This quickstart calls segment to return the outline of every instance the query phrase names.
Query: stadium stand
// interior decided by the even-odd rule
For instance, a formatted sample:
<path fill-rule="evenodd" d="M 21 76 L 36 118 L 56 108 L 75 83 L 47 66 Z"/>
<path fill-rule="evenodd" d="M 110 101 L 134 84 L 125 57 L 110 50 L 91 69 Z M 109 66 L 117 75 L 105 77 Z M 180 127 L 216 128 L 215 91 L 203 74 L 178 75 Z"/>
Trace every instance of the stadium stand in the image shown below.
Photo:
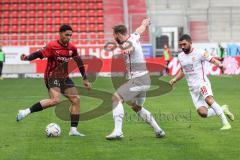
<path fill-rule="evenodd" d="M 72 1 L 64 0 L 2 0 L 0 3 L 1 7 L 0 10 L 1 14 L 0 31 L 0 46 L 19 45 L 41 45 L 49 40 L 54 39 L 57 33 L 60 24 L 68 24 L 72 25 L 74 30 L 77 31 L 75 36 L 73 38 L 73 42 L 77 44 L 104 44 L 104 25 L 103 0 L 70 0 Z M 93 32 L 95 35 L 94 40 L 91 36 Z"/>

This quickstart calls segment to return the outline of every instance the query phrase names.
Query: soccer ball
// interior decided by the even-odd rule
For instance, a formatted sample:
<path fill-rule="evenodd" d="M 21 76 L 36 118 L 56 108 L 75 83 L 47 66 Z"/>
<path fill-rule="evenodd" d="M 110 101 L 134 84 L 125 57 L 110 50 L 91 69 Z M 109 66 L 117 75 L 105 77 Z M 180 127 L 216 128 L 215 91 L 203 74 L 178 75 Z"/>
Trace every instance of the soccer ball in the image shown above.
<path fill-rule="evenodd" d="M 61 132 L 61 129 L 59 125 L 55 123 L 51 123 L 47 125 L 45 131 L 47 137 L 56 137 L 60 136 Z"/>

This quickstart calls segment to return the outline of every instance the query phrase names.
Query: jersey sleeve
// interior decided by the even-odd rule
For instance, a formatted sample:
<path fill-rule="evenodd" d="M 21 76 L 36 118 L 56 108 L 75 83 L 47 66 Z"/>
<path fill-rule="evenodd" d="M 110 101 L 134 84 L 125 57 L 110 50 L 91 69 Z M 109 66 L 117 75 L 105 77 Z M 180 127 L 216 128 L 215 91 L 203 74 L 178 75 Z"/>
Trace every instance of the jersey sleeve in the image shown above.
<path fill-rule="evenodd" d="M 211 61 L 212 57 L 213 58 L 209 53 L 208 51 L 202 50 L 200 52 L 201 60 L 207 61 Z"/>
<path fill-rule="evenodd" d="M 72 48 L 73 54 L 72 55 L 73 57 L 78 55 L 77 48 L 74 44 Z"/>
<path fill-rule="evenodd" d="M 135 32 L 131 34 L 131 36 L 134 40 L 139 41 L 140 38 L 140 34 L 136 32 Z"/>
<path fill-rule="evenodd" d="M 42 54 L 43 56 L 47 58 L 53 56 L 52 51 L 51 53 L 51 48 L 52 48 L 50 43 L 48 43 L 48 44 L 39 50 Z"/>

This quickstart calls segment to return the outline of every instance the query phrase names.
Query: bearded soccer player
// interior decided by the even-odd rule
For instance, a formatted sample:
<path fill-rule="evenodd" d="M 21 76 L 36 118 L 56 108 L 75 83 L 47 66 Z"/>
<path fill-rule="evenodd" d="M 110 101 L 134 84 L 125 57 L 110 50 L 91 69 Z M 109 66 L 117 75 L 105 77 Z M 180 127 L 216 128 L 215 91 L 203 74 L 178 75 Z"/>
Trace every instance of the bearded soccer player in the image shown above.
<path fill-rule="evenodd" d="M 136 30 L 133 34 L 128 35 L 126 26 L 122 25 L 118 25 L 113 28 L 113 35 L 117 43 L 125 49 L 122 49 L 125 59 L 125 63 L 128 74 L 129 81 L 119 87 L 112 97 L 113 116 L 114 122 L 114 128 L 113 132 L 106 137 L 107 140 L 121 139 L 123 136 L 122 127 L 123 119 L 124 115 L 123 102 L 132 101 L 132 109 L 148 124 L 154 129 L 155 134 L 157 138 L 165 137 L 165 132 L 161 129 L 155 120 L 152 114 L 143 106 L 146 98 L 146 92 L 150 87 L 151 80 L 148 72 L 146 68 L 146 64 L 140 41 L 140 37 L 144 32 L 150 24 L 150 19 L 144 19 L 141 24 Z M 129 47 L 125 47 L 129 44 Z"/>
<path fill-rule="evenodd" d="M 78 54 L 76 46 L 69 42 L 71 38 L 73 31 L 70 25 L 62 25 L 59 30 L 59 36 L 60 36 L 59 40 L 52 41 L 47 44 L 46 47 L 27 56 L 23 54 L 20 60 L 29 61 L 39 58 L 42 59 L 47 57 L 47 66 L 44 74 L 44 78 L 46 86 L 48 90 L 49 95 L 49 99 L 45 99 L 40 101 L 33 105 L 29 108 L 23 110 L 19 110 L 16 118 L 18 122 L 23 119 L 27 116 L 33 113 L 41 111 L 50 107 L 52 107 L 60 103 L 60 98 L 61 94 L 68 98 L 71 103 L 70 117 L 71 119 L 71 127 L 69 133 L 70 136 L 84 136 L 84 134 L 79 133 L 77 130 L 79 120 L 80 104 L 80 98 L 77 90 L 73 82 L 68 76 L 69 62 L 74 61 L 77 65 L 81 74 L 83 78 L 83 84 L 87 89 L 91 89 L 91 85 L 87 78 L 82 60 Z"/>
<path fill-rule="evenodd" d="M 199 115 L 204 118 L 207 117 L 211 117 L 217 115 L 221 119 L 223 126 L 220 130 L 226 130 L 231 129 L 231 126 L 227 119 L 225 113 L 229 119 L 233 121 L 235 116 L 229 111 L 227 104 L 221 107 L 214 99 L 212 91 L 210 82 L 208 79 L 204 70 L 204 65 L 206 61 L 214 64 L 220 68 L 220 69 L 224 70 L 224 68 L 220 61 L 214 58 L 206 51 L 198 49 L 192 47 L 192 41 L 190 35 L 184 34 L 179 40 L 179 46 L 181 47 L 182 51 L 178 56 L 179 61 L 181 66 L 181 70 L 174 78 L 169 81 L 170 84 L 173 85 L 185 76 L 193 102 Z"/>

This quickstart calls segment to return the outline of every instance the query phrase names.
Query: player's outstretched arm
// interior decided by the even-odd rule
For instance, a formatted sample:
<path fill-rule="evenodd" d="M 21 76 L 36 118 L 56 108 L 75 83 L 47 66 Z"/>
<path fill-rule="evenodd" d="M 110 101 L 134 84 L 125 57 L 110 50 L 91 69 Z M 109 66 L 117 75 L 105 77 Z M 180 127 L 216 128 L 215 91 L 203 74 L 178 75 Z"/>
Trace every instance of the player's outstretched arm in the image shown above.
<path fill-rule="evenodd" d="M 169 84 L 172 86 L 178 81 L 182 79 L 184 76 L 184 74 L 181 69 L 178 74 L 172 79 L 169 81 Z"/>
<path fill-rule="evenodd" d="M 222 63 L 216 58 L 212 58 L 210 61 L 210 63 L 211 63 L 219 67 L 222 71 L 223 74 L 225 69 Z"/>
<path fill-rule="evenodd" d="M 135 32 L 136 32 L 141 35 L 143 33 L 144 33 L 147 28 L 150 24 L 150 18 L 146 18 L 148 19 L 144 19 L 142 22 L 141 26 L 138 27 Z"/>
<path fill-rule="evenodd" d="M 21 55 L 20 59 L 23 61 L 31 61 L 35 59 L 40 58 L 40 59 L 44 58 L 44 57 L 40 51 L 35 51 L 37 52 L 31 53 L 31 54 L 27 56 L 24 54 Z"/>

